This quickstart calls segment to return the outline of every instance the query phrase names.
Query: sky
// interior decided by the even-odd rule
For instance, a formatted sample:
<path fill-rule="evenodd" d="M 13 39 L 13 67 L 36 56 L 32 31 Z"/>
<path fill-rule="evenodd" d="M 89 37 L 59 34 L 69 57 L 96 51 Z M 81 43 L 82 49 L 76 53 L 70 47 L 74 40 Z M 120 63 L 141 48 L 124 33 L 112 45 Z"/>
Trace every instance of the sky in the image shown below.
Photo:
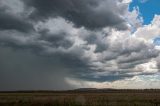
<path fill-rule="evenodd" d="M 156 0 L 133 0 L 131 4 L 130 2 L 129 10 L 132 11 L 134 7 L 138 7 L 139 9 L 140 14 L 143 18 L 144 21 L 143 22 L 144 26 L 145 25 L 151 24 L 150 23 L 153 19 L 155 14 L 158 14 L 156 15 L 160 14 L 160 2 Z"/>
<path fill-rule="evenodd" d="M 141 89 L 160 88 L 160 10 L 160 1 L 156 0 L 0 0 L 0 91 L 17 90 L 64 90 L 80 88 L 105 88 L 128 89 Z"/>

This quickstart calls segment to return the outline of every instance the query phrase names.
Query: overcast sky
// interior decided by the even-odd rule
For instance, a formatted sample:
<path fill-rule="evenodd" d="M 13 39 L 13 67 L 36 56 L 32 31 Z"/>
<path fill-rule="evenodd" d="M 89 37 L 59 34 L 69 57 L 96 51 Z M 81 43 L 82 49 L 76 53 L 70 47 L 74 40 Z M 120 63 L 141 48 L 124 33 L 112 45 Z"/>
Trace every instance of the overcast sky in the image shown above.
<path fill-rule="evenodd" d="M 0 0 L 0 90 L 61 90 L 87 87 L 100 88 L 146 88 L 160 88 L 160 5 L 160 1 L 154 0 L 129 0 Z"/>

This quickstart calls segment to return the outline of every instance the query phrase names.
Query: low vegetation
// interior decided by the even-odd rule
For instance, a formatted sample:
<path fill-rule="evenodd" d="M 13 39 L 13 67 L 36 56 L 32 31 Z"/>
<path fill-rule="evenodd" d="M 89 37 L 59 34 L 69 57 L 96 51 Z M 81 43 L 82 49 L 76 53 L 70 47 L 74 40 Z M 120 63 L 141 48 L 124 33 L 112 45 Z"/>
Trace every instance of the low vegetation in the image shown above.
<path fill-rule="evenodd" d="M 69 91 L 59 92 L 54 91 L 54 92 L 49 91 L 41 92 L 43 91 L 29 92 L 1 92 L 0 95 L 0 106 L 160 106 L 160 90 L 108 90 L 88 90 L 82 91 L 76 90 L 78 91 Z"/>

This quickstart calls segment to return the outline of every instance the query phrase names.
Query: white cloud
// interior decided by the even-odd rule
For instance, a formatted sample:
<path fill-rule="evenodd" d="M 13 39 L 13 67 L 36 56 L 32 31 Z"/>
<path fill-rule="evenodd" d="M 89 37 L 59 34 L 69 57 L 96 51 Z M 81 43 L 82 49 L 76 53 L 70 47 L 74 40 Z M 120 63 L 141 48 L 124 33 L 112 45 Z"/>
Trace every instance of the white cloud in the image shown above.
<path fill-rule="evenodd" d="M 144 3 L 148 2 L 150 0 L 139 0 L 139 2 Z"/>
<path fill-rule="evenodd" d="M 136 32 L 134 34 L 136 37 L 141 38 L 147 41 L 151 41 L 156 37 L 160 35 L 160 29 L 159 31 L 160 27 L 160 16 L 156 15 L 155 16 L 152 22 L 150 23 L 152 24 L 141 26 L 143 27 L 138 28 Z"/>
<path fill-rule="evenodd" d="M 139 71 L 140 70 L 141 70 L 146 73 L 157 73 L 159 70 L 157 66 L 157 61 L 153 60 L 149 61 L 148 63 L 140 64 L 135 67 L 135 70 Z"/>
<path fill-rule="evenodd" d="M 141 13 L 140 15 L 139 8 L 138 7 L 134 7 L 133 11 L 129 12 L 131 11 L 126 11 L 125 18 L 126 16 L 126 21 L 127 21 L 130 27 L 131 32 L 133 32 L 137 30 L 137 28 L 142 27 L 143 21 L 143 17 L 141 17 Z"/>
<path fill-rule="evenodd" d="M 131 3 L 133 1 L 131 0 L 122 0 L 122 3 Z"/>
<path fill-rule="evenodd" d="M 78 88 L 83 88 L 81 87 L 87 88 L 85 87 L 92 88 L 108 88 L 123 89 L 139 89 L 143 88 L 145 89 L 158 88 L 156 89 L 160 88 L 159 84 L 160 80 L 160 74 L 152 74 L 154 75 L 150 75 L 144 76 L 146 75 L 135 76 L 132 78 L 127 78 L 125 79 L 112 82 L 99 82 L 89 81 L 85 81 L 80 79 L 76 79 L 66 78 L 66 82 L 70 84 L 72 86 L 76 86 Z"/>
<path fill-rule="evenodd" d="M 46 28 L 50 34 L 46 36 L 48 36 L 52 37 L 56 36 L 61 38 L 61 40 L 65 38 L 70 39 L 71 42 L 73 42 L 72 46 L 66 49 L 61 46 L 57 48 L 50 46 L 46 47 L 46 52 L 49 52 L 50 54 L 55 53 L 55 51 L 67 53 L 76 55 L 77 56 L 83 61 L 87 62 L 88 65 L 91 70 L 95 70 L 89 75 L 100 77 L 106 75 L 112 75 L 114 71 L 115 72 L 121 71 L 122 73 L 123 71 L 127 74 L 125 75 L 134 75 L 146 73 L 157 73 L 158 67 L 156 67 L 156 61 L 149 61 L 153 59 L 151 58 L 156 58 L 156 56 L 158 56 L 159 51 L 157 51 L 157 50 L 153 44 L 144 38 L 139 37 L 138 32 L 143 29 L 146 33 L 145 29 L 146 30 L 145 26 L 141 26 L 137 27 L 139 29 L 134 33 L 132 34 L 129 30 L 123 31 L 119 31 L 115 29 L 108 30 L 110 29 L 106 28 L 102 29 L 104 30 L 94 31 L 90 31 L 82 27 L 80 28 L 75 28 L 73 23 L 71 23 L 67 21 L 62 18 L 57 18 L 53 19 L 50 19 L 44 23 L 42 22 L 36 25 L 36 29 L 41 31 L 42 30 Z M 102 46 L 103 44 L 105 48 L 100 52 L 95 52 L 97 48 Z M 153 21 L 153 27 L 156 22 L 158 21 Z M 46 42 L 51 43 L 50 41 L 46 41 Z M 93 40 L 92 37 L 96 37 Z M 156 33 L 155 31 L 151 34 Z M 98 72 L 101 70 L 103 72 Z M 159 19 L 154 19 L 157 20 Z"/>

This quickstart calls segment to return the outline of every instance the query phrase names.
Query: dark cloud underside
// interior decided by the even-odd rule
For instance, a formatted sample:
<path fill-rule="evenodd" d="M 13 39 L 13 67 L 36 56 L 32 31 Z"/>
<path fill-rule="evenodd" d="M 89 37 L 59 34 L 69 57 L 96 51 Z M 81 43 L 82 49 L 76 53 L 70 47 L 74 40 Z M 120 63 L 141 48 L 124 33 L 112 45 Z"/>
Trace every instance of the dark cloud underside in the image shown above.
<path fill-rule="evenodd" d="M 12 2 L 9 0 L 2 0 L 0 3 L 0 90 L 32 90 L 30 89 L 38 90 L 66 89 L 75 88 L 69 85 L 66 79 L 69 78 L 81 79 L 85 81 L 104 82 L 111 82 L 127 79 L 139 75 L 151 75 L 157 72 L 146 72 L 140 65 L 147 63 L 156 58 L 157 66 L 160 67 L 158 58 L 159 54 L 159 50 L 155 49 L 154 45 L 146 41 L 133 36 L 129 36 L 131 33 L 125 15 L 128 11 L 128 4 L 122 2 L 122 0 L 13 0 Z"/>
<path fill-rule="evenodd" d="M 44 0 L 24 0 L 28 5 L 35 8 L 34 12 L 30 15 L 31 18 L 35 20 L 39 20 L 40 19 L 45 20 L 46 18 L 53 17 L 62 17 L 74 23 L 76 27 L 85 26 L 86 28 L 93 29 L 102 28 L 106 26 L 110 26 L 115 27 L 119 29 L 125 29 L 128 27 L 124 24 L 125 22 L 123 18 L 122 20 L 121 14 L 123 14 L 124 10 L 123 8 L 128 8 L 124 5 L 125 6 L 119 6 L 116 4 L 117 0 L 113 1 L 114 0 L 98 0 L 100 1 L 94 0 Z"/>

